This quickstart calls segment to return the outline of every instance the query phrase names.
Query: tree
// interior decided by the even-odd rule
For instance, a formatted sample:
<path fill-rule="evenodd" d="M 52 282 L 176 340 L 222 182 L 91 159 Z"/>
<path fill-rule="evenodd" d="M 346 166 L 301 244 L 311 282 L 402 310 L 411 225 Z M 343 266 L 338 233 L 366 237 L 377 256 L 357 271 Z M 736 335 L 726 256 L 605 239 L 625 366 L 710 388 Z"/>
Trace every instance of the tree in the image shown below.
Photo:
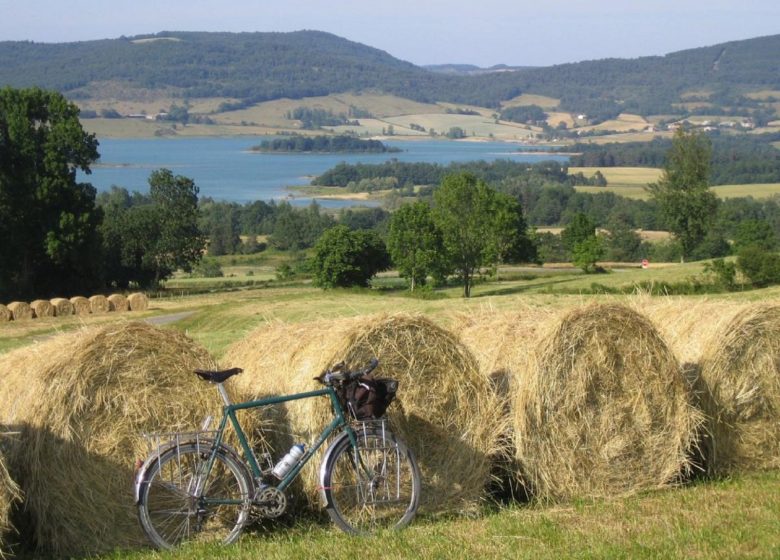
<path fill-rule="evenodd" d="M 617 262 L 632 262 L 637 261 L 646 256 L 643 252 L 646 248 L 643 244 L 640 236 L 628 223 L 622 216 L 617 216 L 610 221 L 608 228 L 609 232 L 606 236 L 605 242 L 605 252 L 607 260 Z"/>
<path fill-rule="evenodd" d="M 359 286 L 367 286 L 370 280 L 379 272 L 387 269 L 391 262 L 383 241 L 375 232 L 363 230 L 351 231 L 347 226 L 337 225 L 323 233 L 316 243 L 312 260 L 313 280 L 314 285 L 324 288 Z"/>
<path fill-rule="evenodd" d="M 679 128 L 675 133 L 660 182 L 647 186 L 651 196 L 659 205 L 669 229 L 682 246 L 682 260 L 691 255 L 692 251 L 704 238 L 714 219 L 718 203 L 716 196 L 709 188 L 709 175 L 711 152 L 710 140 L 700 132 L 686 132 Z"/>
<path fill-rule="evenodd" d="M 84 290 L 94 289 L 100 282 L 100 244 L 97 232 L 102 213 L 95 206 L 95 190 L 90 184 L 77 182 L 77 171 L 90 174 L 90 166 L 98 157 L 96 137 L 82 130 L 78 117 L 79 109 L 58 93 L 34 88 L 21 90 L 4 88 L 0 90 L 0 300 L 20 299 L 72 294 Z"/>
<path fill-rule="evenodd" d="M 143 287 L 154 287 L 179 268 L 188 271 L 201 259 L 205 245 L 205 239 L 198 227 L 197 188 L 192 180 L 181 176 L 174 176 L 167 168 L 152 173 L 149 179 L 150 193 L 148 197 L 137 196 L 137 202 L 125 207 L 130 198 L 121 196 L 120 190 L 112 193 L 104 207 L 105 217 L 101 230 L 103 239 L 106 268 L 106 280 L 109 285 L 125 288 L 133 282 Z"/>
<path fill-rule="evenodd" d="M 582 212 L 578 212 L 566 227 L 561 231 L 561 239 L 565 247 L 572 253 L 577 244 L 595 236 L 595 223 L 591 220 L 589 216 Z"/>
<path fill-rule="evenodd" d="M 394 265 L 398 270 L 400 276 L 409 280 L 410 291 L 414 291 L 417 285 L 423 285 L 430 274 L 434 274 L 442 268 L 443 247 L 441 234 L 434 222 L 430 208 L 425 202 L 415 202 L 400 207 L 391 217 L 387 242 L 388 249 Z"/>
<path fill-rule="evenodd" d="M 498 270 L 500 265 L 505 262 L 535 262 L 537 258 L 537 248 L 528 235 L 528 229 L 520 202 L 514 197 L 496 191 L 493 198 L 493 207 L 490 218 L 491 232 L 490 232 L 488 253 L 493 257 L 496 276 L 498 278 Z"/>
<path fill-rule="evenodd" d="M 468 173 L 460 173 L 445 177 L 439 188 L 434 191 L 435 206 L 433 210 L 434 222 L 441 231 L 445 255 L 450 266 L 460 277 L 464 290 L 464 297 L 470 297 L 474 276 L 479 273 L 480 267 L 492 264 L 495 253 L 495 245 L 492 240 L 494 232 L 492 218 L 492 213 L 495 207 L 495 192 L 483 181 Z"/>
<path fill-rule="evenodd" d="M 189 272 L 194 264 L 201 259 L 205 245 L 205 239 L 198 227 L 198 189 L 193 180 L 183 176 L 174 176 L 169 169 L 161 169 L 153 172 L 149 178 L 150 196 L 159 220 L 159 236 L 153 247 L 153 258 L 155 265 L 155 285 L 161 280 L 168 277 L 179 268 Z"/>
<path fill-rule="evenodd" d="M 604 251 L 604 246 L 602 240 L 597 235 L 593 235 L 575 244 L 572 250 L 572 260 L 574 265 L 580 268 L 587 274 L 597 272 L 598 268 L 596 264 L 603 257 Z"/>
<path fill-rule="evenodd" d="M 737 225 L 737 229 L 734 240 L 734 249 L 738 251 L 750 246 L 756 246 L 767 251 L 772 251 L 776 249 L 778 244 L 777 236 L 769 223 L 765 220 L 748 219 L 741 222 Z"/>
<path fill-rule="evenodd" d="M 758 287 L 763 287 L 780 283 L 780 256 L 776 253 L 765 250 L 755 245 L 751 245 L 741 250 L 737 258 L 737 268 L 743 275 L 749 279 L 753 286 Z"/>

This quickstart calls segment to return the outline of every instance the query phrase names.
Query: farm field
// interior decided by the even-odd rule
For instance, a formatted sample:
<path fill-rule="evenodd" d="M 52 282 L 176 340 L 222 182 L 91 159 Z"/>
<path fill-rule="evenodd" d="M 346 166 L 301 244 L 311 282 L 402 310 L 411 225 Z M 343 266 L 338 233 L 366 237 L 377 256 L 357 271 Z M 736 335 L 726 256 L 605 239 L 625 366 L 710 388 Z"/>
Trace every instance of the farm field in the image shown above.
<path fill-rule="evenodd" d="M 585 186 L 574 187 L 579 191 L 594 194 L 601 192 L 613 192 L 618 195 L 629 198 L 646 200 L 650 198 L 645 188 L 647 184 L 658 181 L 662 175 L 662 169 L 634 167 L 569 167 L 569 173 L 576 173 L 581 172 L 587 177 L 593 176 L 598 169 L 608 181 L 607 187 Z M 749 196 L 758 199 L 768 198 L 780 193 L 780 184 L 776 183 L 763 184 L 723 185 L 711 187 L 718 197 L 723 199 Z"/>
<path fill-rule="evenodd" d="M 474 517 L 422 517 L 404 531 L 363 538 L 349 537 L 326 525 L 309 520 L 290 526 L 284 525 L 245 535 L 240 542 L 227 548 L 194 545 L 183 550 L 163 553 L 151 552 L 117 553 L 99 558 L 118 560 L 234 558 L 238 559 L 265 558 L 269 559 L 358 557 L 371 549 L 373 558 L 522 558 L 535 559 L 584 558 L 775 558 L 780 552 L 780 493 L 776 492 L 780 472 L 744 475 L 728 480 L 700 483 L 685 488 L 654 492 L 628 498 L 600 501 L 585 501 L 561 505 L 518 505 L 500 509 L 489 507 Z"/>
<path fill-rule="evenodd" d="M 403 281 L 393 273 L 382 274 L 374 283 L 376 290 L 323 290 L 311 287 L 307 282 L 293 281 L 281 284 L 268 283 L 281 261 L 279 255 L 270 255 L 268 260 L 257 260 L 251 256 L 228 256 L 219 258 L 225 277 L 212 279 L 176 277 L 167 282 L 168 292 L 164 297 L 151 297 L 148 310 L 118 315 L 113 314 L 45 318 L 0 324 L 0 353 L 81 326 L 156 317 L 187 312 L 192 314 L 172 326 L 184 331 L 219 357 L 226 346 L 260 324 L 270 320 L 297 321 L 400 311 L 426 314 L 435 317 L 446 317 L 457 311 L 484 310 L 510 310 L 513 306 L 524 305 L 562 307 L 589 301 L 631 300 L 633 296 L 609 296 L 589 295 L 594 283 L 609 288 L 630 287 L 641 282 L 680 282 L 704 274 L 702 262 L 681 264 L 651 263 L 649 269 L 641 269 L 637 264 L 624 268 L 616 268 L 609 274 L 587 275 L 567 264 L 539 267 L 507 267 L 500 270 L 499 280 L 475 284 L 471 299 L 462 299 L 462 290 L 458 285 L 438 290 L 428 295 L 411 297 L 403 287 Z M 780 297 L 780 287 L 718 295 L 723 301 L 754 301 Z"/>
<path fill-rule="evenodd" d="M 366 538 L 351 538 L 340 533 L 320 516 L 289 517 L 248 532 L 239 543 L 227 549 L 196 544 L 168 554 L 146 551 L 112 553 L 97 558 L 120 559 L 247 557 L 289 558 L 351 556 L 372 547 L 379 558 L 419 557 L 432 558 L 508 557 L 517 558 L 601 557 L 608 558 L 768 557 L 775 557 L 780 551 L 780 495 L 773 490 L 780 481 L 780 471 L 740 474 L 728 478 L 696 482 L 682 487 L 608 499 L 579 499 L 557 503 L 517 503 L 501 506 L 486 502 L 466 515 L 424 512 L 407 531 Z M 164 319 L 176 315 L 176 320 L 164 328 L 185 333 L 228 367 L 246 365 L 224 361 L 227 348 L 259 326 L 270 322 L 299 323 L 315 320 L 338 321 L 346 318 L 397 312 L 419 313 L 454 330 L 465 315 L 501 313 L 519 309 L 555 310 L 599 303 L 625 303 L 641 310 L 642 305 L 667 301 L 681 309 L 700 301 L 721 302 L 780 301 L 780 287 L 713 297 L 659 298 L 641 294 L 630 296 L 581 295 L 594 282 L 618 287 L 645 280 L 679 281 L 702 273 L 702 263 L 640 269 L 624 269 L 603 275 L 585 275 L 569 267 L 552 268 L 509 267 L 501 271 L 502 280 L 477 284 L 471 298 L 464 301 L 457 286 L 430 293 L 427 299 L 408 296 L 392 273 L 381 277 L 373 290 L 319 290 L 302 283 L 151 299 L 149 309 L 138 313 L 36 320 L 0 325 L 0 353 L 84 326 L 120 321 Z M 244 257 L 224 257 L 222 261 L 224 272 L 236 281 L 257 279 L 274 259 L 259 264 Z M 176 279 L 182 290 L 198 284 L 197 289 L 208 289 L 209 279 Z"/>

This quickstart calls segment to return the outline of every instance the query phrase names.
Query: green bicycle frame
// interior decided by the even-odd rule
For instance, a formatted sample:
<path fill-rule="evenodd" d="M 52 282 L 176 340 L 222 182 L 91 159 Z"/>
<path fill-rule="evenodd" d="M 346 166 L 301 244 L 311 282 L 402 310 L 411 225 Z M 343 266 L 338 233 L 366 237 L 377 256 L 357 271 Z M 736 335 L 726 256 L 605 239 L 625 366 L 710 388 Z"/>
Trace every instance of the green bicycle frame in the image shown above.
<path fill-rule="evenodd" d="M 223 407 L 223 413 L 214 443 L 214 447 L 207 466 L 206 473 L 210 472 L 216 456 L 216 451 L 222 443 L 225 429 L 229 420 L 236 433 L 244 456 L 251 469 L 253 477 L 257 480 L 261 478 L 262 472 L 246 436 L 236 416 L 237 411 L 246 410 L 303 399 L 319 397 L 329 395 L 334 413 L 334 419 L 322 432 L 306 451 L 294 467 L 284 476 L 276 487 L 282 491 L 288 487 L 306 464 L 322 445 L 332 434 L 341 428 L 345 428 L 352 444 L 357 446 L 357 441 L 354 431 L 350 428 L 343 409 L 334 389 L 330 386 L 319 390 L 282 396 L 278 396 L 227 405 Z"/>

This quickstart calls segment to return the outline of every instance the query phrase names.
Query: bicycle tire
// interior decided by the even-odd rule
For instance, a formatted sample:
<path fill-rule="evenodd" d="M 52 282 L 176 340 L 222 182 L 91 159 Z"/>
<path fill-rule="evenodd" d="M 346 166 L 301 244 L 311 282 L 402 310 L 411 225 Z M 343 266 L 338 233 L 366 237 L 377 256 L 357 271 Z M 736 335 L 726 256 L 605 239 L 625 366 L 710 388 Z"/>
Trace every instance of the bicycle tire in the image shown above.
<path fill-rule="evenodd" d="M 150 463 L 143 475 L 138 498 L 138 511 L 140 523 L 147 536 L 157 548 L 170 549 L 189 541 L 231 543 L 237 540 L 250 515 L 253 483 L 243 464 L 226 451 L 217 450 L 212 467 L 206 480 L 202 473 L 211 452 L 211 446 L 193 442 L 170 447 Z M 224 500 L 230 503 L 214 504 L 214 500 Z"/>
<path fill-rule="evenodd" d="M 409 524 L 416 514 L 421 490 L 421 478 L 415 457 L 409 449 L 389 432 L 381 431 L 357 431 L 357 450 L 347 436 L 338 441 L 324 464 L 322 480 L 326 509 L 333 522 L 343 531 L 354 534 L 369 534 L 379 530 L 399 529 Z"/>

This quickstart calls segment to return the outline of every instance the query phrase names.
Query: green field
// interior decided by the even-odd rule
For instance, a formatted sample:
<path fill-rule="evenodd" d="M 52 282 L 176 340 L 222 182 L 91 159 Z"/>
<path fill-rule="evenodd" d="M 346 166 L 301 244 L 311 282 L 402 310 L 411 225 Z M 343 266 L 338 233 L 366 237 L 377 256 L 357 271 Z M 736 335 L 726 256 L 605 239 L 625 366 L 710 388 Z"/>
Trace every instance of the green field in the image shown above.
<path fill-rule="evenodd" d="M 587 177 L 593 176 L 597 170 L 603 174 L 608 183 L 606 187 L 586 186 L 575 187 L 577 191 L 594 194 L 601 192 L 611 192 L 624 197 L 644 200 L 649 199 L 649 193 L 644 189 L 648 184 L 658 181 L 662 174 L 662 170 L 653 168 L 621 167 L 569 167 L 569 173 L 576 173 L 581 172 Z M 725 185 L 711 187 L 718 197 L 723 199 L 749 196 L 758 199 L 768 198 L 780 193 L 780 182 L 770 184 L 759 184 Z"/>
<path fill-rule="evenodd" d="M 226 548 L 195 545 L 172 553 L 141 552 L 113 554 L 102 558 L 142 560 L 161 559 L 198 560 L 212 558 L 250 559 L 359 558 L 370 552 L 372 558 L 421 558 L 430 559 L 475 558 L 549 559 L 570 558 L 656 559 L 679 558 L 777 558 L 780 553 L 780 472 L 741 476 L 735 479 L 695 484 L 689 487 L 606 501 L 587 501 L 557 505 L 515 505 L 503 508 L 486 506 L 481 513 L 467 517 L 435 518 L 423 515 L 404 531 L 369 537 L 349 537 L 321 522 L 306 520 L 293 525 L 279 524 L 244 536 L 239 543 Z"/>

